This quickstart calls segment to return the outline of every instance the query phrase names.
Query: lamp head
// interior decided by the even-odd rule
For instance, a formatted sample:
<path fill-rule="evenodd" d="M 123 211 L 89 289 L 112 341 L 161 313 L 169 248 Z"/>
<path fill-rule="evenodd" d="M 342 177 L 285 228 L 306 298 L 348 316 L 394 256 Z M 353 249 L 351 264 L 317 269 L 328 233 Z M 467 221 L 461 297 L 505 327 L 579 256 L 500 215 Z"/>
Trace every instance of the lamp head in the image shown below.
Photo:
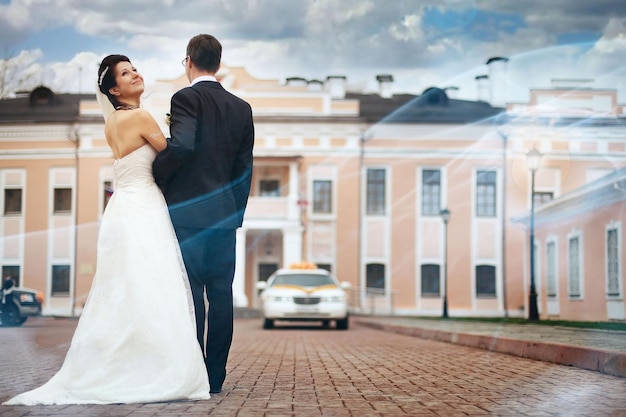
<path fill-rule="evenodd" d="M 440 210 L 440 214 L 445 224 L 447 224 L 450 218 L 451 213 L 450 212 L 447 208 L 443 208 L 445 209 Z"/>
<path fill-rule="evenodd" d="M 527 154 L 527 161 L 528 167 L 530 171 L 535 172 L 540 167 L 542 155 L 540 151 L 535 148 L 532 148 Z"/>

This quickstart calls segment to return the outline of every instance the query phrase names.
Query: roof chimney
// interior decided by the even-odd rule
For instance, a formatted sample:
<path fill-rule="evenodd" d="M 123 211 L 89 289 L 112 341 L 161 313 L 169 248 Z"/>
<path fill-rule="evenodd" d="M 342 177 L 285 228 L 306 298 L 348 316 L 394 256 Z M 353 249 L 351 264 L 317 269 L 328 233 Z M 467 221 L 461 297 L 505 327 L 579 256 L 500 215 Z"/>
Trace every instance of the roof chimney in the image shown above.
<path fill-rule="evenodd" d="M 312 80 L 307 81 L 307 87 L 308 91 L 314 91 L 316 92 L 323 91 L 323 82 L 319 80 L 314 79 Z"/>
<path fill-rule="evenodd" d="M 489 96 L 489 77 L 486 75 L 479 75 L 475 77 L 477 83 L 478 95 L 478 101 L 488 102 Z"/>
<path fill-rule="evenodd" d="M 302 87 L 307 86 L 307 80 L 303 78 L 299 77 L 287 77 L 285 81 L 287 86 L 298 87 Z"/>
<path fill-rule="evenodd" d="M 393 98 L 392 86 L 393 80 L 393 76 L 389 74 L 380 74 L 375 77 L 379 84 L 379 95 L 383 98 Z"/>
<path fill-rule="evenodd" d="M 341 99 L 345 98 L 346 88 L 346 76 L 328 76 L 326 80 L 327 84 L 327 88 L 330 93 L 331 98 Z"/>
<path fill-rule="evenodd" d="M 487 60 L 486 64 L 489 70 L 489 99 L 492 106 L 502 107 L 506 105 L 507 95 L 507 64 L 509 59 L 505 57 L 492 57 Z"/>

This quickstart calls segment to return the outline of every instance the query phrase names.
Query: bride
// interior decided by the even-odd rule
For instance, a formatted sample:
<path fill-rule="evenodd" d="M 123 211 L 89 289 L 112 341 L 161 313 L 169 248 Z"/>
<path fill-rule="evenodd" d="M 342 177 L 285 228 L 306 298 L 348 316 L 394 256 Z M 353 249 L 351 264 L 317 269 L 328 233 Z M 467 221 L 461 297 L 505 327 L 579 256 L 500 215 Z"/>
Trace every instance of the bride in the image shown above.
<path fill-rule="evenodd" d="M 139 403 L 181 400 L 198 400 L 210 398 L 208 381 L 201 349 L 196 339 L 193 305 L 183 262 L 164 199 L 152 176 L 152 163 L 158 152 L 166 148 L 166 140 L 158 125 L 149 112 L 140 108 L 140 97 L 144 90 L 144 80 L 125 55 L 110 55 L 103 60 L 98 71 L 99 91 L 105 95 L 115 108 L 109 116 L 105 110 L 105 137 L 114 154 L 115 191 L 107 206 L 101 221 L 97 251 L 97 269 L 89 295 L 61 369 L 43 386 L 19 395 L 7 401 L 6 405 Z"/>

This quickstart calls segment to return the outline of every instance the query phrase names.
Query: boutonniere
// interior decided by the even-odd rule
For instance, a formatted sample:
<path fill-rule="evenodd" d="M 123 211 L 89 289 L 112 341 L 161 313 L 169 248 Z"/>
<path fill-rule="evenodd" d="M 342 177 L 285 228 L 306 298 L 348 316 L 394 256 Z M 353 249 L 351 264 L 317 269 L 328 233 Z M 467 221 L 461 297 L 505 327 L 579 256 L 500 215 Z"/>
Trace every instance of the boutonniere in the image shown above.
<path fill-rule="evenodd" d="M 165 122 L 167 126 L 170 126 L 171 124 L 171 115 L 170 113 L 166 113 L 165 118 Z"/>

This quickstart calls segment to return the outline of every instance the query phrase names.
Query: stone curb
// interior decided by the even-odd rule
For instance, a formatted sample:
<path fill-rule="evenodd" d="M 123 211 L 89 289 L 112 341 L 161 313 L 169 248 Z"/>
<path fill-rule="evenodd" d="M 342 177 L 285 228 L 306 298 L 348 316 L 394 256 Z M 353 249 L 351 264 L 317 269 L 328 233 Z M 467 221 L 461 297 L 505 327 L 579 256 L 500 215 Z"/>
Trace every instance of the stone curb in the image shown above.
<path fill-rule="evenodd" d="M 367 327 L 389 332 L 448 343 L 484 349 L 490 351 L 509 354 L 521 357 L 581 368 L 619 377 L 626 377 L 626 353 L 554 343 L 523 340 L 487 335 L 482 335 L 429 329 L 399 325 L 388 324 L 366 319 L 353 317 L 354 322 Z"/>

